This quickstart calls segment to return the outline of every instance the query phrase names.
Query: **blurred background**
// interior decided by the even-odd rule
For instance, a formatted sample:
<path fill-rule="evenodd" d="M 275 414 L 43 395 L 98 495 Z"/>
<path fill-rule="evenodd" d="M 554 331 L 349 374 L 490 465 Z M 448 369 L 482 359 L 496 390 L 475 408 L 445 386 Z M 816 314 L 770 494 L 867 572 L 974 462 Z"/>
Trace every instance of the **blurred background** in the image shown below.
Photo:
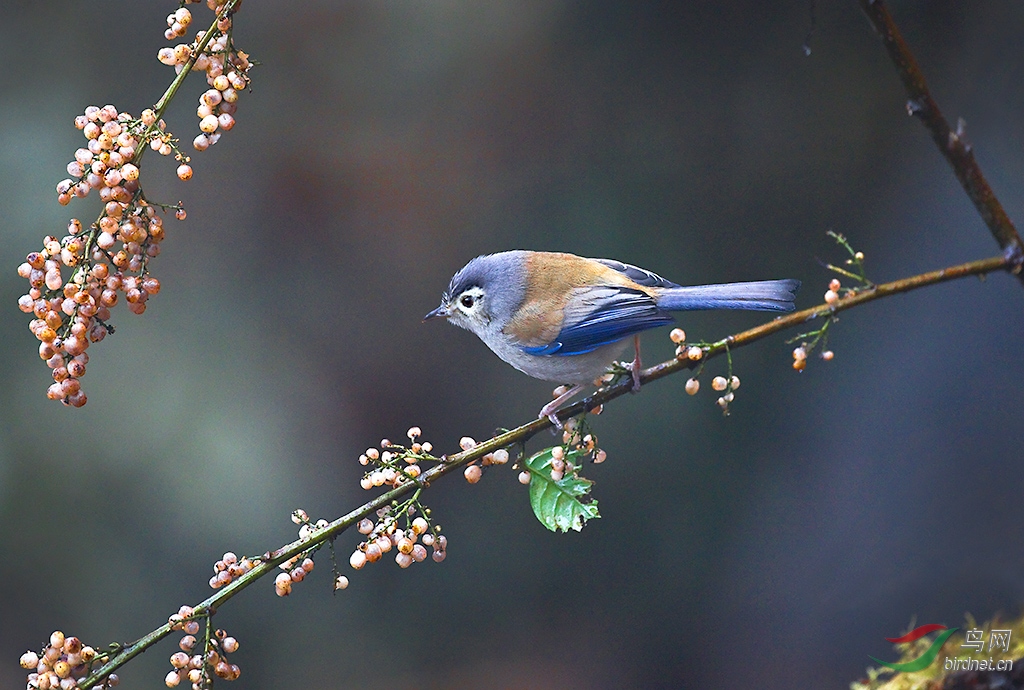
<path fill-rule="evenodd" d="M 416 424 L 440 451 L 531 419 L 552 388 L 506 367 L 469 333 L 420 318 L 436 304 L 451 274 L 476 254 L 512 248 L 562 250 L 632 262 L 684 284 L 796 276 L 805 282 L 798 306 L 818 304 L 830 277 L 815 258 L 844 259 L 825 231 L 843 232 L 867 255 L 869 275 L 879 282 L 998 253 L 996 245 L 921 125 L 906 115 L 898 77 L 855 2 L 819 1 L 810 57 L 801 50 L 812 22 L 809 2 L 732 2 L 246 2 L 235 23 L 237 44 L 261 62 L 238 108 L 237 126 L 209 151 L 193 156 L 194 180 L 180 184 L 169 160 L 147 155 L 142 178 L 150 199 L 187 204 L 186 222 L 168 221 L 168 239 L 151 269 L 164 286 L 142 318 L 115 309 L 116 335 L 91 349 L 85 409 L 67 409 L 44 398 L 49 376 L 15 301 L 27 288 L 14 269 L 47 233 L 62 234 L 70 216 L 95 219 L 96 196 L 62 209 L 52 190 L 82 139 L 71 123 L 86 105 L 111 103 L 137 114 L 160 95 L 173 73 L 155 60 L 172 2 L 10 3 L 0 24 L 0 233 L 0 336 L 6 344 L 0 370 L 0 686 L 24 683 L 17 657 L 59 628 L 96 645 L 133 640 L 209 594 L 210 565 L 226 550 L 255 555 L 293 539 L 292 509 L 331 519 L 364 502 L 359 452 Z M 962 626 L 964 616 L 1016 615 L 1024 599 L 1022 482 L 1024 289 L 1007 275 L 936 286 L 847 312 L 832 333 L 835 360 L 794 373 L 784 335 L 734 353 L 743 387 L 724 419 L 709 388 L 687 397 L 681 375 L 614 402 L 594 424 L 609 461 L 589 470 L 603 517 L 578 534 L 552 535 L 535 520 L 513 470 L 496 468 L 474 487 L 453 476 L 424 495 L 450 539 L 448 560 L 400 570 L 389 560 L 350 574 L 351 588 L 332 597 L 328 559 L 285 600 L 266 581 L 242 593 L 214 619 L 240 639 L 241 688 L 552 688 L 845 687 L 912 622 Z M 1008 0 L 895 2 L 892 9 L 948 118 L 963 117 L 980 163 L 1012 218 L 1024 218 L 1024 5 Z M 680 319 L 691 339 L 714 339 L 759 323 L 764 315 L 699 313 Z M 124 688 L 159 687 L 175 645 L 170 640 L 123 669 Z M 188 81 L 166 119 L 186 143 L 198 132 L 194 104 L 205 83 Z M 673 351 L 665 329 L 644 336 L 647 362 L 666 359 Z M 345 556 L 359 539 L 348 533 L 337 542 Z M 195 8 L 197 28 L 211 15 Z"/>

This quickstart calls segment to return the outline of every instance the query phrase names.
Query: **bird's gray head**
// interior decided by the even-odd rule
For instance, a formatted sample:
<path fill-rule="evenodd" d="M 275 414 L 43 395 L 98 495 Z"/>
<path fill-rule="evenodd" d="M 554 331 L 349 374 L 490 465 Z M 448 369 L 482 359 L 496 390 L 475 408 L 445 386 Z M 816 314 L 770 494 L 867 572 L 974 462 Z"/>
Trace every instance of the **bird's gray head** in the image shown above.
<path fill-rule="evenodd" d="M 525 294 L 524 267 L 526 251 L 510 251 L 475 257 L 453 276 L 439 306 L 425 316 L 424 320 L 445 316 L 454 324 L 471 331 L 480 336 L 504 326 L 521 303 Z"/>

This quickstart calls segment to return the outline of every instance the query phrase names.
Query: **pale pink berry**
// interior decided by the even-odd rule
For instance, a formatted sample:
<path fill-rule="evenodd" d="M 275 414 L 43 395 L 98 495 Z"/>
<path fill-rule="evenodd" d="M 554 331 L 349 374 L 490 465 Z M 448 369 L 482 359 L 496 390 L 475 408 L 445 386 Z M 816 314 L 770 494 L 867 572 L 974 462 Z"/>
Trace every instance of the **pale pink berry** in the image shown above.
<path fill-rule="evenodd" d="M 157 56 L 159 62 L 169 66 L 176 64 L 177 60 L 176 59 L 174 49 L 167 47 L 159 49 Z"/>
<path fill-rule="evenodd" d="M 212 108 L 220 104 L 223 99 L 220 91 L 216 89 L 209 89 L 200 96 L 200 103 L 209 107 Z"/>
<path fill-rule="evenodd" d="M 692 396 L 696 394 L 699 390 L 700 386 L 700 382 L 695 378 L 691 378 L 686 381 L 685 388 L 686 393 Z"/>
<path fill-rule="evenodd" d="M 417 517 L 413 522 L 411 526 L 412 531 L 416 534 L 421 535 L 425 533 L 429 527 L 429 525 L 426 520 L 422 517 Z"/>
<path fill-rule="evenodd" d="M 211 114 L 202 118 L 199 126 L 202 132 L 209 134 L 215 132 L 219 125 L 217 116 Z"/>

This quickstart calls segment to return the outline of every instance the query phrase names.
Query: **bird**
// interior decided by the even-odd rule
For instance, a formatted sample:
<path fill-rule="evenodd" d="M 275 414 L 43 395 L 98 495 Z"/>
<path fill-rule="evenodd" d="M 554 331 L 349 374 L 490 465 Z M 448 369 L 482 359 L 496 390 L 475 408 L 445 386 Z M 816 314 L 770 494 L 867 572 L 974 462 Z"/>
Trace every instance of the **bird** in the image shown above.
<path fill-rule="evenodd" d="M 612 259 L 593 259 L 562 252 L 515 250 L 477 256 L 453 275 L 438 307 L 426 314 L 423 321 L 443 317 L 451 323 L 474 333 L 502 360 L 531 377 L 572 386 L 541 409 L 539 417 L 547 417 L 560 428 L 556 410 L 595 379 L 603 375 L 633 339 L 635 357 L 630 365 L 634 391 L 640 388 L 639 332 L 674 322 L 671 312 L 716 309 L 790 312 L 795 308 L 794 300 L 801 281 L 789 279 L 688 286 L 681 286 L 645 269 Z"/>

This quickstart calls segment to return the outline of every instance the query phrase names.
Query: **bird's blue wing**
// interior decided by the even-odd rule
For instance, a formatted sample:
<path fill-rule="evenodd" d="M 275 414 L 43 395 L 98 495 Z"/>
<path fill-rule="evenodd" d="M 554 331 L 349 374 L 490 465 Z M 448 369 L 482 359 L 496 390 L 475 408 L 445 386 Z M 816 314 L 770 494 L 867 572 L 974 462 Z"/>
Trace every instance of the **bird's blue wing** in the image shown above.
<path fill-rule="evenodd" d="M 565 319 L 561 330 L 552 342 L 545 345 L 523 348 L 528 354 L 565 356 L 584 354 L 592 351 L 603 345 L 611 343 L 645 330 L 671 323 L 673 319 L 666 311 L 659 309 L 652 298 L 641 291 L 627 288 L 605 286 L 582 291 L 571 299 L 565 310 Z"/>

